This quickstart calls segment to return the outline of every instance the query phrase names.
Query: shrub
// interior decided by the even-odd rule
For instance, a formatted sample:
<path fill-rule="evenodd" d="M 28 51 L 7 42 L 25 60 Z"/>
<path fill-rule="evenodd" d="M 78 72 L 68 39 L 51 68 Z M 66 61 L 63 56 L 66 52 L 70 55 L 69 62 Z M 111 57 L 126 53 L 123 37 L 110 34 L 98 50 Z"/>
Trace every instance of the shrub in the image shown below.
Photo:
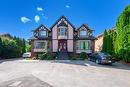
<path fill-rule="evenodd" d="M 80 53 L 80 59 L 83 60 L 87 59 L 88 57 L 86 53 L 85 52 L 81 52 L 83 53 Z"/>
<path fill-rule="evenodd" d="M 44 53 L 38 56 L 38 59 L 43 60 L 54 60 L 56 55 L 56 54 L 48 52 L 46 53 Z"/>
<path fill-rule="evenodd" d="M 79 60 L 79 55 L 76 55 L 76 54 L 72 56 L 71 60 Z"/>
<path fill-rule="evenodd" d="M 80 55 L 71 53 L 70 55 L 69 53 L 69 59 L 72 60 L 84 60 L 88 58 L 88 56 L 85 52 L 81 52 L 83 53 L 80 53 Z"/>
<path fill-rule="evenodd" d="M 130 62 L 130 51 L 127 49 L 122 49 L 119 51 L 119 55 L 117 56 L 121 57 L 119 58 L 126 62 Z"/>
<path fill-rule="evenodd" d="M 78 55 L 73 53 L 69 53 L 69 55 L 68 55 L 70 60 L 78 60 L 79 56 Z"/>
<path fill-rule="evenodd" d="M 56 54 L 52 53 L 47 53 L 47 60 L 54 60 L 56 56 Z"/>
<path fill-rule="evenodd" d="M 38 59 L 43 60 L 45 60 L 47 56 L 47 53 L 42 53 L 44 54 L 39 55 L 41 54 L 38 55 Z"/>

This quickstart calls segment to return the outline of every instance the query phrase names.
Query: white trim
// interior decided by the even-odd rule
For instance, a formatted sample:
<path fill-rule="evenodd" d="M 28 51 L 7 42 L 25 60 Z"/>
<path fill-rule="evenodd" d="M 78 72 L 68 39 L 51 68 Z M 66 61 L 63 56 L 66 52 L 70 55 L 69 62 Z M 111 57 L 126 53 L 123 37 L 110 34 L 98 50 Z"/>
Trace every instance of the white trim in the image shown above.
<path fill-rule="evenodd" d="M 38 41 L 34 41 L 34 47 L 33 52 L 47 52 L 47 49 L 48 45 L 47 47 L 48 43 L 47 45 L 48 41 L 44 40 L 36 40 Z M 41 48 L 35 48 L 35 44 L 38 42 L 45 42 L 45 48 L 43 49 L 44 48 L 39 49 Z"/>

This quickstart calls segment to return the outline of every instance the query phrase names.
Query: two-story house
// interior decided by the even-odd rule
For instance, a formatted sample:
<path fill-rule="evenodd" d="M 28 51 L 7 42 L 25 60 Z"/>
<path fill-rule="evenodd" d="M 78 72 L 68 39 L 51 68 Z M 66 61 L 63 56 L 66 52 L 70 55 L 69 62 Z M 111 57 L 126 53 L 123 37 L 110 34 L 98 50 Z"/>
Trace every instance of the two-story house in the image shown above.
<path fill-rule="evenodd" d="M 32 56 L 35 56 L 40 53 L 45 52 L 73 52 L 78 53 L 85 52 L 89 54 L 90 53 L 94 52 L 95 46 L 95 39 L 97 39 L 93 36 L 92 35 L 93 30 L 91 30 L 88 26 L 84 24 L 79 27 L 80 28 L 75 28 L 75 26 L 73 26 L 67 18 L 63 16 L 62 16 L 49 28 L 45 27 L 44 25 L 40 25 L 37 29 L 33 30 L 34 35 L 31 39 L 30 37 L 32 49 Z"/>

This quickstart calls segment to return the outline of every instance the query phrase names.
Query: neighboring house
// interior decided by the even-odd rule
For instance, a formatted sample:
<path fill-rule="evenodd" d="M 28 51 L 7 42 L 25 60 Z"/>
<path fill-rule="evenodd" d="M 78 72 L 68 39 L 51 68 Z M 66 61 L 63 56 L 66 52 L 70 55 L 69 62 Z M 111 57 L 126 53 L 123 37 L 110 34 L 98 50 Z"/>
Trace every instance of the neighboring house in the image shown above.
<path fill-rule="evenodd" d="M 40 25 L 37 29 L 33 30 L 34 36 L 31 38 L 30 38 L 32 49 L 32 56 L 35 56 L 40 53 L 45 52 L 61 52 L 59 51 L 63 52 L 67 52 L 78 53 L 85 52 L 89 54 L 90 53 L 94 52 L 95 46 L 95 39 L 97 39 L 93 36 L 92 35 L 93 30 L 91 30 L 88 26 L 84 24 L 79 27 L 80 28 L 75 28 L 69 21 L 68 19 L 63 16 L 62 16 L 49 28 L 45 27 L 44 25 Z"/>
<path fill-rule="evenodd" d="M 97 35 L 95 42 L 95 51 L 98 52 L 102 50 L 103 40 L 103 34 L 102 34 L 98 36 Z"/>
<path fill-rule="evenodd" d="M 95 50 L 96 52 L 100 52 L 102 50 L 103 42 L 103 34 L 101 34 L 97 36 L 95 42 Z M 111 27 L 113 28 L 109 29 L 110 31 L 115 32 L 116 32 L 116 27 Z"/>

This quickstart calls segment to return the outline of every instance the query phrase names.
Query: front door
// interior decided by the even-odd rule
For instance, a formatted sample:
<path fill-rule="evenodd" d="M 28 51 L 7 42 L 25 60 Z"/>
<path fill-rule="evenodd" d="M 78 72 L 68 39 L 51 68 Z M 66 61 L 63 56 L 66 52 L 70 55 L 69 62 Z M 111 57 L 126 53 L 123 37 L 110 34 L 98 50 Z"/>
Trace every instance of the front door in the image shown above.
<path fill-rule="evenodd" d="M 59 39 L 58 44 L 59 51 L 64 52 L 68 51 L 67 50 L 67 41 L 65 40 L 60 40 Z"/>

